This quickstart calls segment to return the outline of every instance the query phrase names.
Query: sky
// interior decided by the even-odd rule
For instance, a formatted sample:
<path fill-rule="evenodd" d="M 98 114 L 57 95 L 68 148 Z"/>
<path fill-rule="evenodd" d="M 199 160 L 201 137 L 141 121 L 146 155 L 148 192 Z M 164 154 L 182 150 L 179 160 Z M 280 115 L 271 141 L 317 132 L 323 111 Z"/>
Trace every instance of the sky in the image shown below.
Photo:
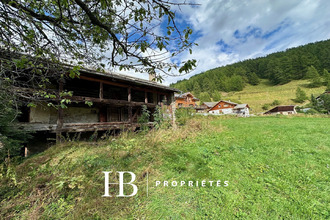
<path fill-rule="evenodd" d="M 171 61 L 177 62 L 192 59 L 197 59 L 197 68 L 188 74 L 176 77 L 165 77 L 163 84 L 167 85 L 182 79 L 186 79 L 196 74 L 218 67 L 244 60 L 264 56 L 279 51 L 313 42 L 330 39 L 330 0 L 191 0 L 190 2 L 200 4 L 197 6 L 181 6 L 180 9 L 176 9 L 177 23 L 182 28 L 188 26 L 193 30 L 192 40 L 199 45 L 193 47 L 192 55 L 188 51 L 181 54 Z M 141 75 L 141 73 L 129 73 L 129 75 L 141 78 L 147 79 L 148 75 Z"/>

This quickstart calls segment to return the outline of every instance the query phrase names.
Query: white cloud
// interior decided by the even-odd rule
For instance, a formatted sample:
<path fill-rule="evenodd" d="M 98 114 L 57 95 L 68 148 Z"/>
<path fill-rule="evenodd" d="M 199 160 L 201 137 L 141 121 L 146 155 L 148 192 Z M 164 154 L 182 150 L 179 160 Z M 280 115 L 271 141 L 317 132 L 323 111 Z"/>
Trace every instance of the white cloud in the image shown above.
<path fill-rule="evenodd" d="M 246 0 L 198 0 L 194 1 L 202 5 L 195 7 L 181 7 L 183 18 L 191 25 L 193 30 L 202 34 L 196 41 L 200 46 L 194 48 L 192 56 L 188 53 L 184 53 L 178 58 L 182 60 L 193 59 L 197 59 L 198 63 L 198 67 L 191 73 L 187 75 L 179 77 L 169 77 L 165 79 L 167 84 L 213 68 L 236 62 L 241 60 L 263 56 L 275 52 L 317 41 L 329 39 L 330 16 L 327 14 L 330 10 L 330 2 L 327 0 L 258 0 L 254 1 Z M 217 44 L 221 39 L 223 44 Z"/>

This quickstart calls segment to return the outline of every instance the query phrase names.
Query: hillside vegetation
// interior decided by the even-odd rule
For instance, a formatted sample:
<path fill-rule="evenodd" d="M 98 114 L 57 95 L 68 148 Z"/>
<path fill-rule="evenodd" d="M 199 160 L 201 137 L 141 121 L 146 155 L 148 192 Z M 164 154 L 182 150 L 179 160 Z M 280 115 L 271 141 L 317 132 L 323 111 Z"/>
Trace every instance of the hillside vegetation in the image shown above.
<path fill-rule="evenodd" d="M 261 107 L 266 104 L 270 104 L 274 102 L 274 100 L 278 100 L 280 105 L 303 105 L 310 102 L 308 100 L 303 103 L 296 103 L 292 100 L 296 98 L 296 89 L 299 87 L 306 93 L 307 97 L 311 97 L 311 94 L 317 96 L 323 93 L 327 87 L 323 86 L 316 88 L 310 88 L 308 85 L 308 80 L 295 80 L 283 85 L 272 86 L 268 80 L 262 80 L 259 85 L 254 86 L 250 85 L 246 86 L 243 91 L 225 93 L 227 92 L 221 92 L 222 99 L 227 100 L 243 103 L 248 103 L 254 114 L 266 111 Z"/>
<path fill-rule="evenodd" d="M 203 101 L 208 101 L 212 98 L 218 101 L 219 97 L 219 92 L 242 91 L 247 85 L 258 85 L 261 79 L 266 79 L 270 82 L 269 86 L 282 85 L 290 82 L 293 80 L 310 79 L 310 87 L 318 87 L 322 85 L 330 87 L 330 40 L 318 42 L 309 44 L 295 48 L 287 49 L 286 51 L 274 53 L 267 56 L 254 59 L 251 59 L 225 66 L 213 69 L 207 71 L 191 77 L 191 78 L 179 81 L 171 85 L 185 92 L 191 92 L 198 97 L 200 96 Z"/>
<path fill-rule="evenodd" d="M 330 141 L 330 118 L 276 117 L 229 118 L 219 117 L 208 117 L 191 119 L 186 125 L 175 130 L 164 130 L 152 131 L 146 134 L 133 134 L 125 133 L 118 137 L 110 137 L 98 142 L 69 142 L 55 146 L 42 153 L 27 159 L 16 167 L 11 161 L 9 168 L 3 164 L 0 183 L 0 219 L 134 219 L 182 219 L 228 219 L 239 218 L 262 219 L 330 219 L 329 205 L 330 201 L 329 187 Z M 132 171 L 137 175 L 138 195 L 130 198 L 104 198 L 104 176 L 101 171 Z M 189 181 L 216 180 L 229 181 L 228 187 L 155 187 L 154 182 L 158 181 Z M 147 198 L 146 185 L 149 176 L 149 195 Z M 118 190 L 113 186 L 111 192 Z"/>

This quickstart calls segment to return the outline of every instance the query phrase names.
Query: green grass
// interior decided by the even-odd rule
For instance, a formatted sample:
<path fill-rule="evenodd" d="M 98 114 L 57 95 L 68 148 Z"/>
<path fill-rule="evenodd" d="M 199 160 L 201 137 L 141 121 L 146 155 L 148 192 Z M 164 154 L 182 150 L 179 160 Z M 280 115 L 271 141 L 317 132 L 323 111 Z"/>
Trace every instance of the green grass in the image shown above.
<path fill-rule="evenodd" d="M 325 87 L 324 86 L 317 88 L 309 88 L 308 85 L 309 84 L 308 80 L 298 80 L 292 81 L 284 85 L 279 85 L 275 86 L 271 85 L 268 80 L 262 80 L 260 84 L 256 86 L 248 85 L 245 87 L 243 91 L 238 92 L 222 93 L 222 99 L 227 100 L 233 100 L 249 104 L 249 105 L 253 111 L 252 113 L 264 112 L 261 107 L 265 104 L 271 103 L 275 100 L 279 100 L 282 105 L 296 105 L 298 104 L 291 100 L 296 97 L 296 91 L 297 87 L 301 87 L 303 91 L 305 91 L 308 97 L 310 98 L 311 94 L 319 95 L 325 91 Z M 304 104 L 309 103 L 306 101 Z M 297 105 L 302 105 L 301 103 Z"/>
<path fill-rule="evenodd" d="M 169 219 L 231 219 L 235 218 L 252 219 L 330 219 L 330 187 L 329 183 L 330 147 L 330 117 L 261 117 L 239 118 L 209 117 L 193 119 L 187 125 L 176 130 L 168 130 L 154 131 L 147 134 L 125 134 L 121 137 L 103 142 L 76 142 L 55 146 L 43 153 L 30 158 L 15 168 L 16 173 L 11 175 L 12 179 L 2 177 L 0 188 L 1 201 L 0 206 L 1 214 L 4 219 L 16 218 L 67 219 L 120 219 L 124 218 Z M 103 198 L 104 186 L 104 178 L 101 172 L 106 171 L 132 171 L 137 175 L 138 195 L 131 198 Z M 227 180 L 230 184 L 226 187 L 155 187 L 155 180 L 180 181 Z M 146 172 L 149 172 L 149 198 L 146 194 Z M 115 193 L 116 188 L 111 188 L 111 192 Z M 16 187 L 13 181 L 14 177 L 17 182 Z"/>

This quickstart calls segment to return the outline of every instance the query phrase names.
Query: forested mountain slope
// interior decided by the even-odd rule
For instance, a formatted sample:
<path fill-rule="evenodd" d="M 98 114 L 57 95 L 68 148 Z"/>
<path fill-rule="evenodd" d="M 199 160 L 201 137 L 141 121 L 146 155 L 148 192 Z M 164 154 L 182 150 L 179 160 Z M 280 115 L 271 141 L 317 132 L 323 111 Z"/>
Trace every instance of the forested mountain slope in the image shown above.
<path fill-rule="evenodd" d="M 305 79 L 308 78 L 308 70 L 313 66 L 314 66 L 321 78 L 327 78 L 323 75 L 328 71 L 330 71 L 330 40 L 312 43 L 294 48 L 288 49 L 286 51 L 274 53 L 267 56 L 254 59 L 251 59 L 225 66 L 212 69 L 194 76 L 187 80 L 183 80 L 171 85 L 171 86 L 179 89 L 184 92 L 189 91 L 198 96 L 203 96 L 206 92 L 212 99 L 218 99 L 220 95 L 220 91 L 224 92 L 237 91 L 242 91 L 247 84 L 253 85 L 257 85 L 260 83 L 260 79 L 267 79 L 271 82 L 270 86 L 285 84 L 293 80 Z M 323 85 L 327 84 L 326 79 L 322 79 Z"/>

